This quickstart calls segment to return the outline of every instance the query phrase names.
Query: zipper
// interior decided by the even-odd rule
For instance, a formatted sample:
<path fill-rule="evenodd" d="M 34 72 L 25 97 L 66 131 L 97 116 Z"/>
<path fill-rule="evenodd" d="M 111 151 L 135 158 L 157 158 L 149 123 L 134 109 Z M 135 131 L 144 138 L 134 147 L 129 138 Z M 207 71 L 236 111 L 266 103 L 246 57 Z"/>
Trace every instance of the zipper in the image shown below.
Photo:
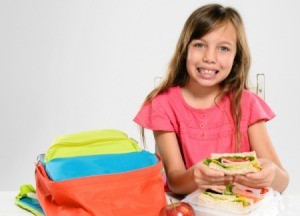
<path fill-rule="evenodd" d="M 48 150 L 45 158 L 45 162 L 48 162 L 53 159 L 57 157 L 54 156 L 58 155 L 61 156 L 63 151 L 67 151 L 66 157 L 75 156 L 82 147 L 82 151 L 83 150 L 87 149 L 88 150 L 86 155 L 91 155 L 91 149 L 95 149 L 110 145 L 117 145 L 128 144 L 128 141 L 129 142 L 132 148 L 137 151 L 141 151 L 140 147 L 139 147 L 137 142 L 133 139 L 129 138 L 114 138 L 116 139 L 108 138 L 103 138 L 105 139 L 100 139 L 90 140 L 83 142 L 58 142 L 53 144 Z M 97 154 L 96 150 L 94 153 Z M 127 149 L 129 148 L 131 147 L 127 147 Z"/>
<path fill-rule="evenodd" d="M 58 146 L 72 147 L 78 147 L 73 145 L 83 146 L 88 145 L 95 143 L 102 142 L 119 141 L 123 141 L 130 140 L 129 138 L 104 138 L 102 139 L 97 139 L 85 141 L 76 142 L 70 141 L 71 142 L 62 141 L 64 142 L 59 142 L 55 143 L 55 141 L 50 148 L 50 149 L 55 147 Z M 136 143 L 138 142 L 133 141 Z"/>

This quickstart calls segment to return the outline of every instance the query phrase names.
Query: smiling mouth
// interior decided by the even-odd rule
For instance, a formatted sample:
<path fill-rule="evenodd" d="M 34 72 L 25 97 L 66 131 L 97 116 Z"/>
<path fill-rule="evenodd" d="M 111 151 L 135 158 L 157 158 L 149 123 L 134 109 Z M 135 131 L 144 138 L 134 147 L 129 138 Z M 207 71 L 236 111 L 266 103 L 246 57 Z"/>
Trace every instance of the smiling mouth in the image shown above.
<path fill-rule="evenodd" d="M 218 71 L 216 70 L 210 70 L 198 68 L 197 69 L 200 74 L 209 75 L 214 75 L 218 73 Z"/>

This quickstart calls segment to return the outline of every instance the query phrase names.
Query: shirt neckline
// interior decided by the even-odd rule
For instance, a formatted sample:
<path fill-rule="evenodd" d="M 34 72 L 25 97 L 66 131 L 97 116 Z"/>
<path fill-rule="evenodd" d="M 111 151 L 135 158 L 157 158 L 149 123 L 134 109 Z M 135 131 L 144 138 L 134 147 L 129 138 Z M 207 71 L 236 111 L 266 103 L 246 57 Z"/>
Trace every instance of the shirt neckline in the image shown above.
<path fill-rule="evenodd" d="M 219 102 L 212 106 L 208 108 L 196 108 L 189 105 L 185 100 L 182 94 L 181 87 L 179 86 L 177 86 L 175 87 L 176 93 L 178 96 L 178 97 L 181 101 L 185 107 L 193 111 L 200 112 L 209 112 L 213 111 L 217 109 L 219 109 L 219 107 L 223 104 L 224 100 L 225 97 L 222 98 Z"/>

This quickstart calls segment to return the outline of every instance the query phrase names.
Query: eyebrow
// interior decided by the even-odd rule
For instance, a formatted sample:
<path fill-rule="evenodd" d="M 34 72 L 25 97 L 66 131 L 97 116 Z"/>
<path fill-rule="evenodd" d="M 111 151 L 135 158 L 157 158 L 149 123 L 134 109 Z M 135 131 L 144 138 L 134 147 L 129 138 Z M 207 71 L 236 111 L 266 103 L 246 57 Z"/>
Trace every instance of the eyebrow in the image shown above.
<path fill-rule="evenodd" d="M 233 46 L 235 45 L 230 42 L 225 41 L 221 41 L 220 44 L 226 44 L 232 46 Z"/>
<path fill-rule="evenodd" d="M 222 42 L 218 42 L 218 44 L 225 44 L 230 46 L 234 46 L 236 44 L 226 41 L 220 41 Z M 198 39 L 194 39 L 191 41 L 202 41 L 206 42 L 206 40 L 199 38 Z"/>

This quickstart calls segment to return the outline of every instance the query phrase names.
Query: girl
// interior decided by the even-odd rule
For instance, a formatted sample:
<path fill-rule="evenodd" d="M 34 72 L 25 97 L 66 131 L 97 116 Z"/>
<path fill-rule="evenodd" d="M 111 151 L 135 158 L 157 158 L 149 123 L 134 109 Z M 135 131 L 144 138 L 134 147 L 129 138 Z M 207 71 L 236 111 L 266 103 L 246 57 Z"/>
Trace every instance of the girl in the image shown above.
<path fill-rule="evenodd" d="M 148 95 L 134 121 L 140 125 L 142 129 L 147 128 L 153 130 L 157 149 L 162 159 L 167 179 L 168 186 L 171 191 L 178 194 L 188 194 L 198 188 L 203 189 L 224 189 L 226 184 L 236 182 L 250 187 L 261 188 L 270 186 L 281 192 L 285 190 L 289 182 L 288 174 L 283 168 L 267 133 L 265 122 L 272 119 L 275 115 L 266 103 L 253 93 L 247 90 L 247 82 L 250 65 L 250 56 L 245 33 L 241 17 L 235 9 L 215 4 L 211 4 L 202 7 L 193 12 L 186 22 L 180 37 L 173 56 L 170 62 L 166 76 L 162 83 Z M 262 168 L 261 172 L 248 174 L 244 176 L 227 176 L 223 173 L 209 168 L 202 161 L 212 153 L 239 152 L 246 152 L 255 150 Z"/>

